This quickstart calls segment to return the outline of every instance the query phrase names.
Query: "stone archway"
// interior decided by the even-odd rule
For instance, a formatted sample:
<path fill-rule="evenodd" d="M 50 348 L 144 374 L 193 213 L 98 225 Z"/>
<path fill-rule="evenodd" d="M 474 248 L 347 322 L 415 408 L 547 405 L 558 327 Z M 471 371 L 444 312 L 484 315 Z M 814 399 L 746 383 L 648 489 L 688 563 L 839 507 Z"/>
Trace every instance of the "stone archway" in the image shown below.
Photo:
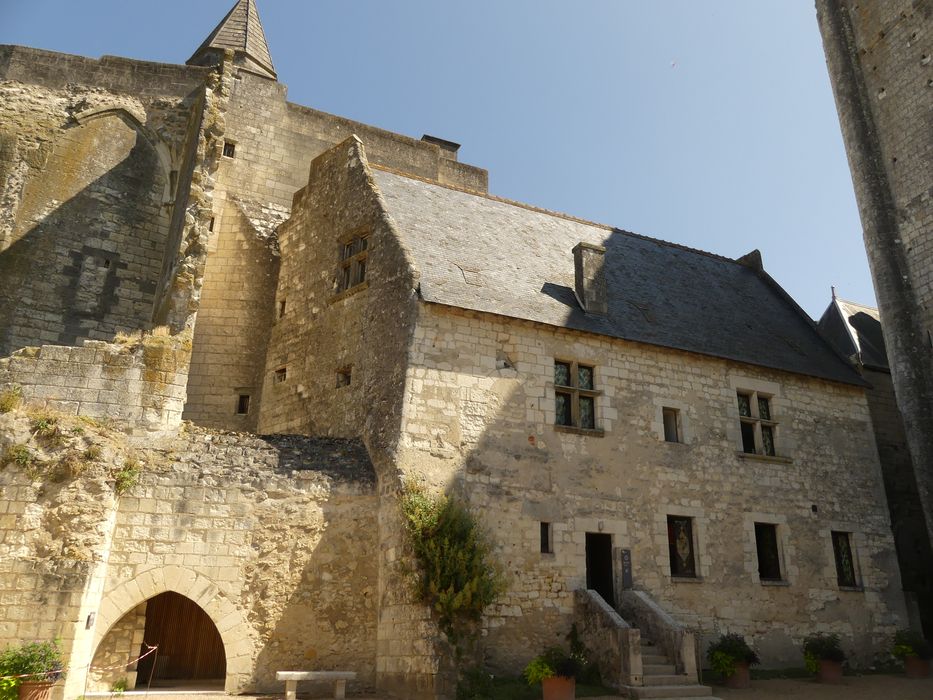
<path fill-rule="evenodd" d="M 255 647 L 253 632 L 241 613 L 210 579 L 190 569 L 174 566 L 151 569 L 116 587 L 104 595 L 99 609 L 95 627 L 93 647 L 96 651 L 107 634 L 119 620 L 136 607 L 162 593 L 173 592 L 186 597 L 199 606 L 212 621 L 220 635 L 226 655 L 226 669 L 225 690 L 229 693 L 239 693 L 245 685 L 251 671 Z"/>

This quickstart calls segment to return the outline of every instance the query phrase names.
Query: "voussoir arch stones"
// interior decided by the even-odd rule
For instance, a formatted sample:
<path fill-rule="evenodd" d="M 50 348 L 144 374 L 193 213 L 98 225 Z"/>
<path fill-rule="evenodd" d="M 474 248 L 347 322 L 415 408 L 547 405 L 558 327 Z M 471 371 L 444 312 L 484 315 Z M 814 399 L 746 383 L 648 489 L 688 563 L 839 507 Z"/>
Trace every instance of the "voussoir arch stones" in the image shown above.
<path fill-rule="evenodd" d="M 96 650 L 113 625 L 135 607 L 159 594 L 171 591 L 185 596 L 201 607 L 214 623 L 222 640 L 226 656 L 226 692 L 238 692 L 250 673 L 254 648 L 252 629 L 246 622 L 242 614 L 212 580 L 197 572 L 183 567 L 169 566 L 151 569 L 122 584 L 105 594 L 98 611 L 93 646 Z"/>

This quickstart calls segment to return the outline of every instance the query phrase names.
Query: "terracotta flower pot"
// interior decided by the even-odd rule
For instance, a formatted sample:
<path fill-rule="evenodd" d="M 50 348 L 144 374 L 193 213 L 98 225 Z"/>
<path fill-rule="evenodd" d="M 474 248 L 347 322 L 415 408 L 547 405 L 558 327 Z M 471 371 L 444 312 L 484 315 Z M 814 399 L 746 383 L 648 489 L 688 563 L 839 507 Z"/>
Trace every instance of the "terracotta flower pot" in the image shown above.
<path fill-rule="evenodd" d="M 733 689 L 746 689 L 750 687 L 750 665 L 746 662 L 736 662 L 735 667 L 735 671 L 732 675 L 726 676 L 724 680 L 726 687 Z"/>
<path fill-rule="evenodd" d="M 559 676 L 555 676 L 542 680 L 543 700 L 575 700 L 575 679 Z"/>
<path fill-rule="evenodd" d="M 842 663 L 829 660 L 819 660 L 819 665 L 817 675 L 818 681 L 822 683 L 840 683 L 842 680 L 843 670 Z"/>
<path fill-rule="evenodd" d="M 904 658 L 905 673 L 908 678 L 926 678 L 931 675 L 930 660 L 920 658 L 916 656 L 908 656 Z"/>
<path fill-rule="evenodd" d="M 19 700 L 49 700 L 54 683 L 45 681 L 23 681 L 18 688 L 18 696 Z"/>

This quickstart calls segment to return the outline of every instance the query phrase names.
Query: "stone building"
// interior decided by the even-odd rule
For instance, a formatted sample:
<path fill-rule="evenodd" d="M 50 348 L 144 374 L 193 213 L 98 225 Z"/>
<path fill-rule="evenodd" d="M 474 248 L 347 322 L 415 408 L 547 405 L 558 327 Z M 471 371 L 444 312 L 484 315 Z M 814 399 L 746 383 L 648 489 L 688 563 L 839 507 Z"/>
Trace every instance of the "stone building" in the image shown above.
<path fill-rule="evenodd" d="M 913 627 L 925 630 L 928 637 L 933 626 L 933 554 L 918 493 L 916 479 L 904 432 L 903 419 L 897 407 L 878 309 L 838 298 L 834 290 L 833 298 L 818 323 L 819 330 L 839 352 L 850 360 L 870 386 L 867 394 L 884 480 L 904 590 Z"/>
<path fill-rule="evenodd" d="M 904 424 L 927 533 L 933 533 L 933 302 L 933 86 L 933 9 L 929 4 L 907 0 L 877 0 L 871 3 L 854 0 L 816 0 L 819 23 L 859 207 L 865 243 L 879 307 L 895 393 Z"/>
<path fill-rule="evenodd" d="M 0 642 L 61 635 L 73 669 L 64 692 L 70 698 L 119 679 L 222 679 L 228 691 L 275 690 L 274 671 L 298 668 L 356 670 L 355 690 L 434 699 L 452 693 L 448 650 L 429 609 L 414 598 L 397 494 L 409 479 L 464 500 L 486 527 L 508 588 L 483 617 L 483 650 L 488 668 L 513 675 L 541 649 L 561 642 L 574 622 L 600 662 L 607 684 L 656 697 L 710 692 L 694 684 L 702 646 L 721 631 L 744 633 L 770 666 L 799 666 L 801 638 L 815 631 L 839 632 L 855 663 L 867 662 L 907 620 L 864 379 L 819 335 L 813 323 L 764 270 L 757 250 L 736 261 L 489 195 L 485 170 L 457 161 L 457 144 L 430 136 L 417 140 L 289 103 L 277 78 L 254 2 L 240 0 L 185 66 L 106 57 L 97 60 L 19 47 L 0 49 L 0 362 L 0 390 L 10 410 L 0 415 L 3 503 L 0 513 Z M 128 667 L 147 642 L 159 645 L 161 655 Z"/>

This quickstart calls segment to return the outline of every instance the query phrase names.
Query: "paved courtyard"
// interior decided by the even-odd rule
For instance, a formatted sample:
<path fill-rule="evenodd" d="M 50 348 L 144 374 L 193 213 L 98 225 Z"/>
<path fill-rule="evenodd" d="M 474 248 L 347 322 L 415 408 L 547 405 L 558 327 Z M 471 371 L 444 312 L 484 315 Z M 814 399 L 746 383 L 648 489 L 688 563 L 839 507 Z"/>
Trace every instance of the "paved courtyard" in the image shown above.
<path fill-rule="evenodd" d="M 750 690 L 730 690 L 720 686 L 713 686 L 715 696 L 724 700 L 780 700 L 791 698 L 806 700 L 933 700 L 933 678 L 919 680 L 911 679 L 901 676 L 876 675 L 845 677 L 840 685 L 823 685 L 809 679 L 780 679 L 753 681 Z"/>

